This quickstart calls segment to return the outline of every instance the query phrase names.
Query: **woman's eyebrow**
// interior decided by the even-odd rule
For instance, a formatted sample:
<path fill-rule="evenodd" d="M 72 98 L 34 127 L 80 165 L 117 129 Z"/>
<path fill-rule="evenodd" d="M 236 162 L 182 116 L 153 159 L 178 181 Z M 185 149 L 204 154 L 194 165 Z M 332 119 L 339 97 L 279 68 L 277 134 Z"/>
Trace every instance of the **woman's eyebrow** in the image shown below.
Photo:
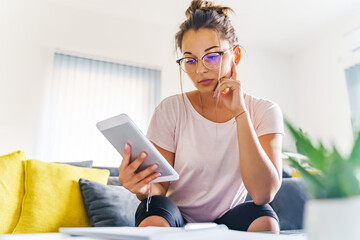
<path fill-rule="evenodd" d="M 205 49 L 204 52 L 206 52 L 214 48 L 219 48 L 219 46 L 212 46 L 212 47 Z"/>
<path fill-rule="evenodd" d="M 210 47 L 204 50 L 204 52 L 206 52 L 214 48 L 219 48 L 219 46 L 214 46 Z M 183 54 L 185 55 L 186 54 L 193 54 L 190 52 L 184 52 Z"/>

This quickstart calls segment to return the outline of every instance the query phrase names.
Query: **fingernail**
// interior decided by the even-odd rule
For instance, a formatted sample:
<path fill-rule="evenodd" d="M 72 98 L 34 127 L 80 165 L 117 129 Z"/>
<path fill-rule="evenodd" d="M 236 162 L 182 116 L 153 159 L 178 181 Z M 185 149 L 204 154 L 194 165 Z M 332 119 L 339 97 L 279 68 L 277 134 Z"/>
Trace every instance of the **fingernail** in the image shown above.
<path fill-rule="evenodd" d="M 126 143 L 124 149 L 127 151 L 129 151 L 130 147 L 128 143 Z"/>
<path fill-rule="evenodd" d="M 157 177 L 160 177 L 161 175 L 161 173 L 159 172 L 158 173 L 157 172 L 155 176 Z"/>
<path fill-rule="evenodd" d="M 224 84 L 225 85 L 223 85 L 219 88 L 223 91 L 228 87 Z"/>
<path fill-rule="evenodd" d="M 147 154 L 144 152 L 141 153 L 141 158 L 144 158 L 142 159 L 146 158 Z"/>
<path fill-rule="evenodd" d="M 152 167 L 153 170 L 157 169 L 158 167 L 157 163 L 156 165 L 155 163 Z"/>

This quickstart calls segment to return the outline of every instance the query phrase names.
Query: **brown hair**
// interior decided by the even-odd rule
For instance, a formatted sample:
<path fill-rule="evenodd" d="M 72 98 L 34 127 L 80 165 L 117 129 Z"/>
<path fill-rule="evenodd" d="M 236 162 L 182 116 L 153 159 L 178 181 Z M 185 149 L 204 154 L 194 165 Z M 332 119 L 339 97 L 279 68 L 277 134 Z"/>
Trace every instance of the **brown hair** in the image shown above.
<path fill-rule="evenodd" d="M 182 45 L 183 36 L 188 30 L 192 29 L 196 31 L 202 28 L 212 29 L 221 34 L 221 37 L 229 41 L 233 48 L 234 47 L 239 45 L 238 39 L 235 33 L 235 29 L 232 25 L 228 16 L 229 11 L 235 12 L 231 8 L 227 7 L 219 6 L 215 6 L 212 1 L 193 0 L 188 8 L 185 13 L 187 19 L 180 25 L 180 29 L 175 36 L 176 47 L 181 49 Z"/>

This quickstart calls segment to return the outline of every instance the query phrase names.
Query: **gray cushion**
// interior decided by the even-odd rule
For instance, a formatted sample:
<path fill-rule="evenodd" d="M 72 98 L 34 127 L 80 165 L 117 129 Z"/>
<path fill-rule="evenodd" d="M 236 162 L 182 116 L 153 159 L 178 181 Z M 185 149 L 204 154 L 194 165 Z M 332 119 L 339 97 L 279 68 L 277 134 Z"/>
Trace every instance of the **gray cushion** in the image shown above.
<path fill-rule="evenodd" d="M 281 230 L 286 230 L 303 229 L 303 219 L 304 207 L 308 197 L 304 189 L 304 183 L 302 178 L 287 178 L 283 180 L 282 185 L 280 189 L 276 195 L 274 199 L 270 204 L 279 217 Z"/>
<path fill-rule="evenodd" d="M 110 176 L 108 180 L 107 185 L 111 185 L 122 186 L 122 183 L 119 181 L 118 176 Z"/>
<path fill-rule="evenodd" d="M 137 208 L 140 203 L 135 194 L 133 194 L 121 186 L 116 186 L 106 185 L 93 181 L 83 179 L 79 179 L 79 184 L 84 203 L 91 225 L 96 227 L 115 226 L 134 226 L 135 222 L 135 213 Z"/>
<path fill-rule="evenodd" d="M 68 164 L 74 166 L 89 168 L 92 168 L 93 162 L 92 160 L 86 160 L 88 161 L 84 161 L 68 162 L 58 162 L 56 163 Z"/>

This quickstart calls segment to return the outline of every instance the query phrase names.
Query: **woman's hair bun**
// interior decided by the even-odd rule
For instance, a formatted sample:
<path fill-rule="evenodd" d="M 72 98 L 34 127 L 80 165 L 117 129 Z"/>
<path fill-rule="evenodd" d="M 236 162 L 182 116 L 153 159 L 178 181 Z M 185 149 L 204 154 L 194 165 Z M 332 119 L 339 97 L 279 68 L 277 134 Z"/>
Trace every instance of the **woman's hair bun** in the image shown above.
<path fill-rule="evenodd" d="M 213 1 L 201 0 L 193 0 L 188 8 L 185 13 L 186 17 L 189 18 L 197 11 L 195 10 L 213 10 L 220 14 L 227 16 L 228 12 L 229 11 L 233 11 L 232 9 L 228 7 L 218 6 L 214 5 Z"/>

